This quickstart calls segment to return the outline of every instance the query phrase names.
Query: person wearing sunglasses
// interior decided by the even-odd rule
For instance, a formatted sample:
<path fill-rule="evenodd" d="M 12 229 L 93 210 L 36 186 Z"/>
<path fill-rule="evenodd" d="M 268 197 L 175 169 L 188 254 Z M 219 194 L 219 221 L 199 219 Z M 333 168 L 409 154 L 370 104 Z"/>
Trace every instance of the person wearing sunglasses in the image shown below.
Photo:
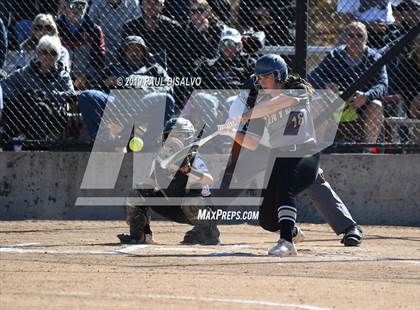
<path fill-rule="evenodd" d="M 212 9 L 207 1 L 208 0 L 195 0 L 197 1 L 192 1 L 189 10 L 189 16 L 188 20 L 185 24 L 185 29 L 187 36 L 190 40 L 189 46 L 190 46 L 191 57 L 193 60 L 195 66 L 199 65 L 200 61 L 204 59 L 212 59 L 217 56 L 218 44 L 221 31 L 222 31 L 223 25 L 216 15 L 212 11 Z"/>
<path fill-rule="evenodd" d="M 365 73 L 381 56 L 375 51 L 367 46 L 368 36 L 366 26 L 360 22 L 351 22 L 344 30 L 344 45 L 341 45 L 331 51 L 318 66 L 309 74 L 309 80 L 314 87 L 318 89 L 328 88 L 336 92 L 341 92 L 345 90 Z M 376 143 L 382 126 L 384 117 L 382 104 L 380 99 L 387 94 L 388 84 L 388 77 L 385 65 L 374 75 L 369 80 L 364 86 L 355 92 L 352 98 L 348 101 L 341 118 L 338 132 L 336 139 L 352 142 L 371 143 Z"/>
<path fill-rule="evenodd" d="M 80 90 L 88 88 L 93 80 L 97 79 L 99 74 L 105 63 L 106 52 L 104 35 L 100 26 L 92 22 L 87 15 L 88 0 L 65 0 L 61 15 L 57 21 L 57 25 L 63 45 L 69 50 L 71 62 L 71 74 L 76 88 Z"/>
<path fill-rule="evenodd" d="M 48 14 L 39 14 L 33 19 L 31 30 L 30 37 L 21 44 L 17 53 L 8 53 L 6 57 L 6 61 L 3 68 L 8 74 L 27 65 L 30 61 L 36 57 L 36 47 L 41 37 L 47 35 L 58 36 L 58 29 L 56 24 L 52 15 Z M 58 64 L 65 70 L 70 71 L 70 65 L 69 54 L 67 50 L 64 46 L 60 45 L 60 50 Z"/>
<path fill-rule="evenodd" d="M 255 59 L 251 56 L 242 52 L 242 37 L 238 30 L 233 28 L 225 27 L 221 34 L 219 45 L 219 56 L 215 61 L 203 63 L 197 70 L 198 75 L 203 78 L 201 86 L 204 89 L 241 89 L 245 83 L 253 73 L 253 67 L 255 63 Z"/>
<path fill-rule="evenodd" d="M 62 69 L 58 62 L 61 51 L 61 43 L 58 36 L 45 35 L 39 41 L 36 47 L 36 58 L 31 60 L 28 65 L 14 72 L 1 82 L 4 95 L 4 103 L 5 137 L 10 138 L 23 134 L 27 139 L 34 140 L 58 137 L 64 128 L 65 122 L 63 115 L 58 111 L 63 111 L 63 107 L 68 103 L 72 102 L 75 96 L 73 85 L 68 72 Z"/>
<path fill-rule="evenodd" d="M 367 31 L 369 35 L 369 46 L 373 48 L 382 48 L 387 44 L 388 36 L 392 34 L 396 28 L 394 13 L 395 7 L 404 1 L 400 0 L 384 0 L 380 1 L 360 0 L 337 0 L 337 12 L 340 13 L 340 17 L 345 25 L 354 20 L 362 22 L 366 25 Z"/>

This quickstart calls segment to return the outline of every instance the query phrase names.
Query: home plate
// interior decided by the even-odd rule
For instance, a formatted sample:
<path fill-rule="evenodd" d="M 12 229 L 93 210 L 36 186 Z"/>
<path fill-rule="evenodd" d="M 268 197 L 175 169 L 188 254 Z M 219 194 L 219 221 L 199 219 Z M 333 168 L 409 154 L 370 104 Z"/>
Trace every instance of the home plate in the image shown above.
<path fill-rule="evenodd" d="M 121 254 L 151 254 L 155 252 L 166 252 L 164 253 L 172 252 L 178 254 L 184 254 L 205 253 L 210 256 L 214 256 L 226 254 L 233 254 L 237 253 L 238 249 L 250 248 L 253 246 L 249 244 L 242 244 L 225 246 L 221 245 L 217 246 L 202 246 L 198 245 L 194 246 L 159 245 L 151 244 L 140 244 L 138 245 L 130 245 L 125 247 L 121 249 L 115 250 L 116 253 Z"/>

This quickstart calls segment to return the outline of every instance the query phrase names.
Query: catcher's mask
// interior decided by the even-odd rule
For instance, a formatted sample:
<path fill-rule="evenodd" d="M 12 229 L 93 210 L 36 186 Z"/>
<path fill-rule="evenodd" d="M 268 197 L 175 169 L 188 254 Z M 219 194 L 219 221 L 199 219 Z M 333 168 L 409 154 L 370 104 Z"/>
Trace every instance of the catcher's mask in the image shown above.
<path fill-rule="evenodd" d="M 165 126 L 163 131 L 162 142 L 169 142 L 168 139 L 176 139 L 183 143 L 182 144 L 186 145 L 192 142 L 194 138 L 195 129 L 193 125 L 189 120 L 182 117 L 172 118 L 166 122 Z"/>

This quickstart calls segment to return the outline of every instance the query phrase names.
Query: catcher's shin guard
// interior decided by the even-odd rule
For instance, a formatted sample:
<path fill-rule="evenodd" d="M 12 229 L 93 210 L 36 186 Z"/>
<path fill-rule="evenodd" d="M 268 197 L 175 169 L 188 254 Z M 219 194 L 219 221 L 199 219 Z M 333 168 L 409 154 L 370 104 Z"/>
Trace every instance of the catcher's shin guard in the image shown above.
<path fill-rule="evenodd" d="M 186 232 L 183 241 L 180 243 L 187 244 L 195 244 L 212 245 L 216 245 L 220 243 L 220 233 L 217 227 L 218 221 L 208 220 L 200 220 L 198 217 L 200 210 L 205 210 L 208 212 L 212 211 L 210 207 L 186 206 L 182 206 L 182 210 L 189 222 L 194 226 L 191 230 Z"/>
<path fill-rule="evenodd" d="M 144 243 L 146 238 L 145 233 L 150 230 L 150 212 L 149 207 L 138 207 L 129 206 L 127 209 L 127 221 L 129 225 L 129 229 L 130 233 L 129 235 L 123 235 L 125 234 L 118 235 L 118 237 L 122 243 Z"/>

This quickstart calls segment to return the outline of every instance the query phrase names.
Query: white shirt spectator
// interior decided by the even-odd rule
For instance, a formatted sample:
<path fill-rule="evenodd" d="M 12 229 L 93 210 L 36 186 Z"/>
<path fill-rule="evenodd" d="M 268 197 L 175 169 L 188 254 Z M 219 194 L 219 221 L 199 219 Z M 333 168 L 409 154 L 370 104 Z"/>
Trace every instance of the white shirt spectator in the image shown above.
<path fill-rule="evenodd" d="M 337 13 L 350 13 L 359 21 L 368 23 L 375 22 L 381 22 L 385 24 L 391 24 L 395 22 L 392 10 L 392 6 L 397 6 L 403 0 L 337 0 Z M 362 5 L 365 9 L 364 11 L 360 10 Z"/>

